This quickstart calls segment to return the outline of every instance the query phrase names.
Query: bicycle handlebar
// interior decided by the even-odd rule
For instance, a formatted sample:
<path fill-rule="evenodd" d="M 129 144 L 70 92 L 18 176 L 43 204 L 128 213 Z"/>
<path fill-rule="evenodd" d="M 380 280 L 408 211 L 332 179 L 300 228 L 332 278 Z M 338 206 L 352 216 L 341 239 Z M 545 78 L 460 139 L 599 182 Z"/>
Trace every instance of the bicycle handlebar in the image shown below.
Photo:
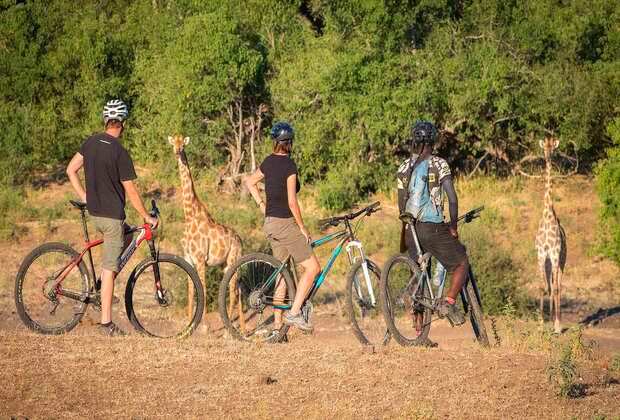
<path fill-rule="evenodd" d="M 356 212 L 345 215 L 332 217 L 324 219 L 319 220 L 318 223 L 319 227 L 321 230 L 329 226 L 337 226 L 341 223 L 346 220 L 352 220 L 358 217 L 363 214 L 368 215 L 376 212 L 380 210 L 380 202 L 378 201 Z"/>
<path fill-rule="evenodd" d="M 464 221 L 465 223 L 469 223 L 474 219 L 480 217 L 480 213 L 484 208 L 484 206 L 482 206 L 471 210 L 464 214 L 459 217 L 458 216 L 457 222 Z"/>

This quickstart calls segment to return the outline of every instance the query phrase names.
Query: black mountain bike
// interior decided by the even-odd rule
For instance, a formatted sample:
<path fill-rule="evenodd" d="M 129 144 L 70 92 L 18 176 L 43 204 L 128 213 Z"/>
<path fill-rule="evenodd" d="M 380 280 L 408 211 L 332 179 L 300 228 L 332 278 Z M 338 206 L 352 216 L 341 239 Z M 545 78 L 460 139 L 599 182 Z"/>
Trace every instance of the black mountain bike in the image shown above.
<path fill-rule="evenodd" d="M 44 334 L 62 334 L 70 331 L 78 324 L 90 304 L 100 311 L 100 280 L 96 275 L 91 249 L 104 243 L 102 239 L 90 241 L 86 221 L 86 204 L 71 200 L 71 204 L 80 210 L 85 244 L 85 248 L 79 253 L 64 243 L 46 243 L 36 248 L 25 257 L 17 274 L 15 286 L 15 299 L 17 311 L 24 324 L 33 331 Z M 203 288 L 196 270 L 183 259 L 175 255 L 160 253 L 155 242 L 156 230 L 149 224 L 129 228 L 125 232 L 126 238 L 137 233 L 120 258 L 120 272 L 142 242 L 148 242 L 150 254 L 135 267 L 128 279 L 125 292 L 126 313 L 135 329 L 150 336 L 164 338 L 189 336 L 200 323 L 204 309 L 204 297 Z M 193 291 L 196 298 L 193 306 L 189 309 L 187 295 Z M 151 213 L 152 217 L 159 217 L 159 211 L 153 199 Z M 84 257 L 88 254 L 88 268 Z"/>
<path fill-rule="evenodd" d="M 442 300 L 445 283 L 445 270 L 441 276 L 431 277 L 431 268 L 433 264 L 430 253 L 424 253 L 421 249 L 415 229 L 415 224 L 411 215 L 403 214 L 401 219 L 413 233 L 414 241 L 417 249 L 418 261 L 412 260 L 408 255 L 400 254 L 391 257 L 386 263 L 382 271 L 380 285 L 382 310 L 388 329 L 397 342 L 404 346 L 422 345 L 426 344 L 433 316 Z M 484 346 L 489 346 L 484 320 L 480 295 L 471 266 L 466 284 L 461 292 L 461 298 L 464 310 L 469 317 L 474 333 L 479 343 Z M 458 221 L 468 223 L 479 217 L 483 207 L 479 207 L 459 217 Z M 421 324 L 415 321 L 419 313 L 422 317 Z M 437 285 L 431 280 L 439 280 Z"/>

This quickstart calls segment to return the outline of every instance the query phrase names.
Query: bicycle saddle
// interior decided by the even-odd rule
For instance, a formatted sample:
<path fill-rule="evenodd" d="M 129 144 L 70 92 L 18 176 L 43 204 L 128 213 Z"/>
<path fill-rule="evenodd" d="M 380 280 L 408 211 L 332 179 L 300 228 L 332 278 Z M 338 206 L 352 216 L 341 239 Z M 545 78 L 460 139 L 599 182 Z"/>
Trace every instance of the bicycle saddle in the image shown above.
<path fill-rule="evenodd" d="M 70 203 L 75 207 L 81 210 L 87 209 L 86 208 L 86 203 L 73 200 L 69 200 Z"/>

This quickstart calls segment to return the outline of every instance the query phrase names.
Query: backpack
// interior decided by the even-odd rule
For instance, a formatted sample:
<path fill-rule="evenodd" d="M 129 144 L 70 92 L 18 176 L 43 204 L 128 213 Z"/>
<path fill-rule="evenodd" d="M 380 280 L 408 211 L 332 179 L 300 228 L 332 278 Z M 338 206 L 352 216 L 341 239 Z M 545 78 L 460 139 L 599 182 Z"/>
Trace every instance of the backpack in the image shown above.
<path fill-rule="evenodd" d="M 436 207 L 431 198 L 429 180 L 432 176 L 434 182 L 437 179 L 438 175 L 434 173 L 430 174 L 430 164 L 431 158 L 416 162 L 411 169 L 409 175 L 409 180 L 407 190 L 406 206 L 405 208 L 408 213 L 412 214 L 415 219 L 422 222 L 426 222 L 439 223 L 443 222 L 443 213 Z"/>

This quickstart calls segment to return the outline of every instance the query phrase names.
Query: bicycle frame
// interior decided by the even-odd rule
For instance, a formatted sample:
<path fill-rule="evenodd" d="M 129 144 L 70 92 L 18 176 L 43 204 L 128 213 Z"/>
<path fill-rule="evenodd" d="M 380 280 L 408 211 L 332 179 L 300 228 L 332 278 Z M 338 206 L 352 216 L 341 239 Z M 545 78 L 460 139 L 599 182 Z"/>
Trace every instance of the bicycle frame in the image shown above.
<path fill-rule="evenodd" d="M 345 220 L 345 228 L 334 233 L 327 235 L 312 242 L 311 247 L 316 248 L 333 241 L 340 240 L 338 244 L 332 252 L 325 266 L 315 278 L 312 286 L 304 303 L 313 299 L 321 285 L 324 283 L 334 263 L 345 247 L 351 263 L 355 262 L 357 257 L 354 254 L 354 249 L 359 250 L 360 258 L 365 259 L 365 256 L 361 242 L 357 241 L 355 234 L 350 224 L 349 220 Z M 290 266 L 293 261 L 292 256 L 288 255 L 284 262 L 280 266 L 277 270 L 273 272 L 261 288 L 266 291 L 276 280 L 284 268 Z M 286 305 L 270 304 L 273 308 L 285 310 L 290 309 L 292 305 Z M 369 281 L 368 266 L 364 264 L 363 267 L 367 283 Z M 376 301 L 372 287 L 369 287 L 374 305 Z M 296 280 L 296 272 L 293 265 L 293 270 L 291 270 Z"/>
<path fill-rule="evenodd" d="M 94 241 L 90 241 L 86 221 L 85 209 L 80 209 L 85 243 L 85 248 L 64 267 L 59 271 L 56 279 L 51 289 L 58 295 L 81 301 L 85 301 L 94 293 L 98 292 L 100 288 L 100 281 L 97 279 L 92 255 L 92 249 L 104 243 L 104 239 L 99 239 Z M 94 284 L 89 284 L 90 288 L 90 292 L 87 297 L 69 290 L 62 289 L 62 283 L 68 275 L 83 259 L 86 253 L 88 253 L 92 279 L 95 279 Z M 157 261 L 158 253 L 155 246 L 153 232 L 149 224 L 145 224 L 139 227 L 133 227 L 123 233 L 126 235 L 139 232 L 138 236 L 133 238 L 131 242 L 121 254 L 118 273 L 120 273 L 142 242 L 146 240 L 148 242 L 152 257 Z M 159 268 L 156 263 L 154 266 L 157 292 L 159 297 L 161 290 Z"/>
<path fill-rule="evenodd" d="M 443 294 L 443 290 L 445 286 L 445 279 L 448 273 L 444 271 L 440 284 L 434 293 L 430 280 L 431 264 L 432 256 L 429 252 L 423 253 L 417 234 L 415 227 L 412 223 L 407 222 L 407 227 L 411 230 L 414 240 L 418 257 L 418 261 L 416 261 L 420 267 L 422 277 L 424 286 L 428 288 L 430 296 L 430 304 L 424 301 L 416 299 L 418 303 L 434 311 Z M 468 272 L 467 280 L 461 291 L 462 300 L 467 303 L 466 295 L 463 291 L 468 281 L 471 282 L 477 295 L 479 301 L 480 301 L 478 288 L 470 265 Z M 463 221 L 467 223 L 479 216 L 479 212 L 484 208 L 480 207 L 469 212 L 458 218 L 457 223 Z M 411 295 L 415 295 L 421 282 L 416 282 L 416 286 Z"/>

